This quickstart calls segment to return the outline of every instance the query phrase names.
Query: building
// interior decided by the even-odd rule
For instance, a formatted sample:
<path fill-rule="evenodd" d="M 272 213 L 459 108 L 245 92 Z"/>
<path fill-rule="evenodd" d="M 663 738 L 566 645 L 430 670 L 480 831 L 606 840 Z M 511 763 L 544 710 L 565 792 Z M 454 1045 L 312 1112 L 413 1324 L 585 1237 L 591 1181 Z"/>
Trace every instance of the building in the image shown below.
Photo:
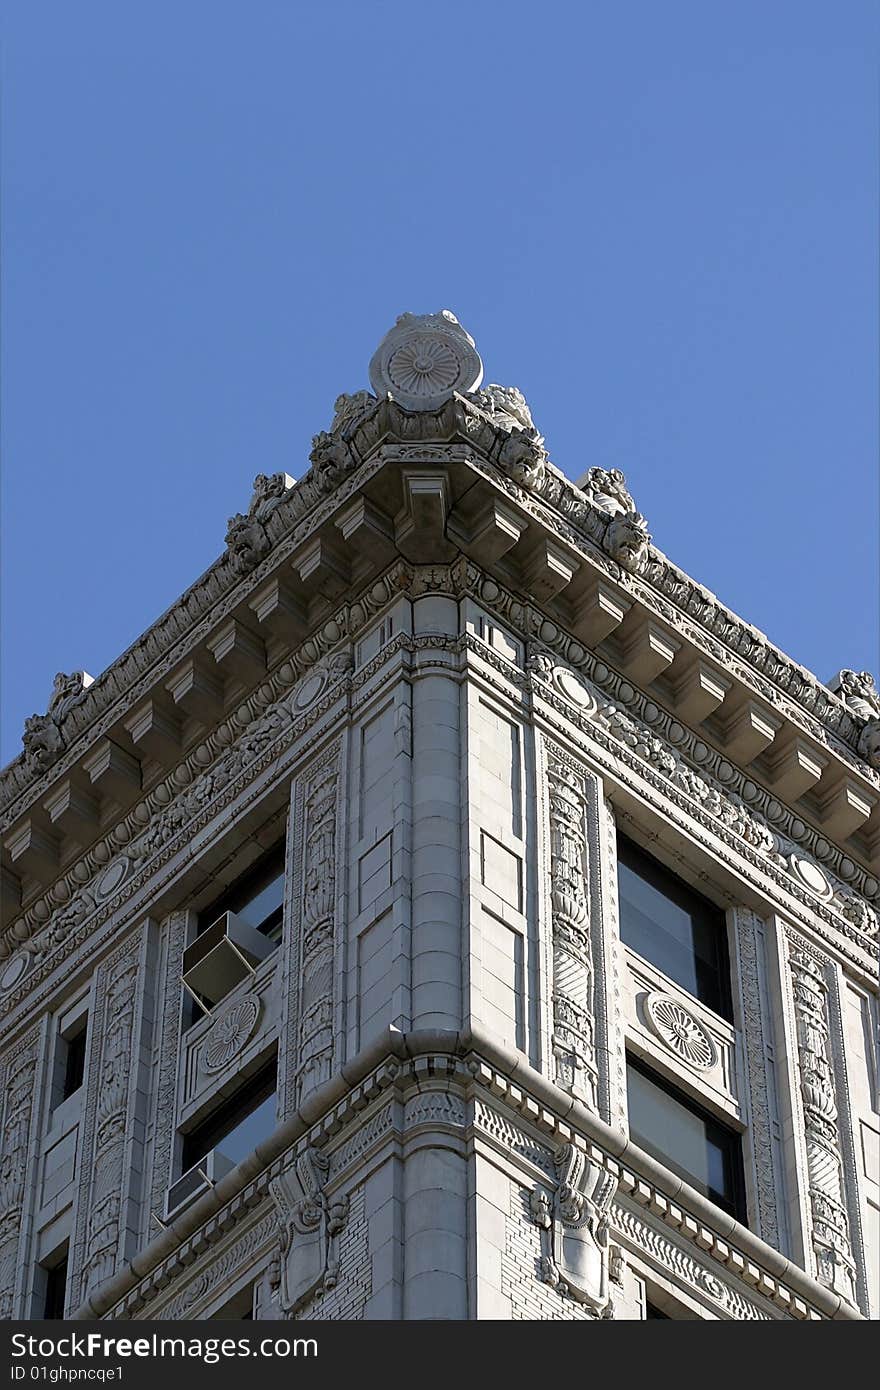
<path fill-rule="evenodd" d="M 880 894 L 880 700 L 870 675 L 845 671 L 827 688 L 657 551 L 620 473 L 591 468 L 575 485 L 550 462 L 519 390 L 481 385 L 482 365 L 471 338 L 447 312 L 398 320 L 369 365 L 373 392 L 340 397 L 303 478 L 258 476 L 248 511 L 231 519 L 223 556 L 100 678 L 58 675 L 47 712 L 26 722 L 23 754 L 2 773 L 4 900 L 0 986 L 5 1107 L 0 1192 L 0 1303 L 3 1317 L 209 1318 L 802 1319 L 878 1317 L 877 899 Z"/>

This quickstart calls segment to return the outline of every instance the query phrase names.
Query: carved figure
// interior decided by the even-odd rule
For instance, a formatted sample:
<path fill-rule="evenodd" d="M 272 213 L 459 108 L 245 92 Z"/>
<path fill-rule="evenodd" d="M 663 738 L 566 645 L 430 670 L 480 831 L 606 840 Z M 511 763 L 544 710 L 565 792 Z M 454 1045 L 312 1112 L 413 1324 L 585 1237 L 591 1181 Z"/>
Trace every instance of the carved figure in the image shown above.
<path fill-rule="evenodd" d="M 608 554 L 625 570 L 631 573 L 639 573 L 647 562 L 649 543 L 651 539 L 646 519 L 638 512 L 628 511 L 613 516 L 608 524 L 604 539 L 604 546 Z"/>
<path fill-rule="evenodd" d="M 23 737 L 23 744 L 27 763 L 31 771 L 37 774 L 45 772 L 57 761 L 64 749 L 65 743 L 59 726 L 51 716 L 34 714 L 26 720 Z"/>
<path fill-rule="evenodd" d="M 256 568 L 269 552 L 271 545 L 267 534 L 262 524 L 254 518 L 239 513 L 229 519 L 226 540 L 230 563 L 237 573 L 244 575 Z"/>
<path fill-rule="evenodd" d="M 526 488 L 533 489 L 539 486 L 545 475 L 547 458 L 542 439 L 535 430 L 516 430 L 505 441 L 500 452 L 499 461 L 506 470 L 513 481 Z"/>
<path fill-rule="evenodd" d="M 314 436 L 310 456 L 315 472 L 315 479 L 321 491 L 328 492 L 337 486 L 351 466 L 351 459 L 348 447 L 343 439 L 325 431 Z"/>
<path fill-rule="evenodd" d="M 72 708 L 80 702 L 93 682 L 93 678 L 85 671 L 76 671 L 69 674 L 60 672 L 55 675 L 52 694 L 45 714 L 34 714 L 25 721 L 23 743 L 26 761 L 30 770 L 38 775 L 48 770 L 58 759 L 66 747 L 66 743 L 61 726 Z"/>

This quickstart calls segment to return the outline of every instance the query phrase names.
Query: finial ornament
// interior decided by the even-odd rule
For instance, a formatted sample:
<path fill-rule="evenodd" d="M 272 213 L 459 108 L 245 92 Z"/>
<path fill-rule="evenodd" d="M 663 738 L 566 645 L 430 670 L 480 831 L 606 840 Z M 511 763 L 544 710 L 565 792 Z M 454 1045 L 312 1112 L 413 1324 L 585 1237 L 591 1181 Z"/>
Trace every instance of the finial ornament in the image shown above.
<path fill-rule="evenodd" d="M 473 340 L 450 311 L 443 310 L 438 313 L 423 315 L 403 313 L 383 339 L 373 356 L 369 370 L 370 380 L 377 397 L 389 396 L 405 409 L 416 411 L 438 410 L 456 391 L 465 394 L 477 388 L 482 380 L 483 366 Z"/>

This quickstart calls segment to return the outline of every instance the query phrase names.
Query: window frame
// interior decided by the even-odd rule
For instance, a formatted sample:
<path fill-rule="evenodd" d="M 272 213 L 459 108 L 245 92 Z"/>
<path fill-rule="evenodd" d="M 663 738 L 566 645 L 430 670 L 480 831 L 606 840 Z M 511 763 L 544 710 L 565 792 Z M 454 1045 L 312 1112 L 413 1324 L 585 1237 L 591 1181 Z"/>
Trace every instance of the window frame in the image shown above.
<path fill-rule="evenodd" d="M 278 1079 L 277 1055 L 273 1054 L 271 1058 L 238 1085 L 231 1095 L 220 1098 L 220 1102 L 187 1130 L 179 1130 L 180 1155 L 178 1178 L 188 1172 L 216 1148 L 222 1152 L 223 1140 L 254 1112 L 273 1094 L 277 1097 Z M 189 1149 L 197 1135 L 208 1133 L 210 1140 L 197 1155 L 192 1156 Z M 276 1098 L 275 1128 L 278 1123 Z"/>
<path fill-rule="evenodd" d="M 743 1225 L 749 1225 L 748 1193 L 746 1179 L 745 1130 L 734 1127 L 665 1076 L 642 1057 L 627 1048 L 626 1052 L 628 1132 L 633 1143 L 647 1152 L 711 1202 Z M 731 1179 L 731 1192 L 728 1204 L 703 1189 L 695 1175 L 689 1173 L 668 1154 L 661 1152 L 659 1145 L 647 1149 L 642 1137 L 634 1134 L 631 1127 L 629 1073 L 630 1069 L 640 1074 L 660 1091 L 706 1125 L 708 1129 L 722 1135 L 727 1146 L 728 1163 Z"/>
<path fill-rule="evenodd" d="M 619 935 L 623 945 L 658 971 L 678 989 L 730 1025 L 735 1026 L 731 947 L 728 918 L 725 910 L 637 842 L 618 829 L 616 865 L 617 879 Z M 663 961 L 654 958 L 626 939 L 624 934 L 626 915 L 620 881 L 620 865 L 671 902 L 688 913 L 694 921 L 708 928 L 709 936 L 715 945 L 714 977 L 717 983 L 717 992 L 710 998 L 705 998 L 670 972 Z M 638 863 L 627 862 L 627 858 L 635 859 Z"/>

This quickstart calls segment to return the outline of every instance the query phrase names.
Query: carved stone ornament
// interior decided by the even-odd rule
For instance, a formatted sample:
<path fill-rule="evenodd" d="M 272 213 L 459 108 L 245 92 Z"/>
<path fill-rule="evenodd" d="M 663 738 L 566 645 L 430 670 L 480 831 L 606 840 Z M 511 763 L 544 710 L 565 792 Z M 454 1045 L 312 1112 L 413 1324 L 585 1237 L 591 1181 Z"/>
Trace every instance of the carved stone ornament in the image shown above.
<path fill-rule="evenodd" d="M 702 1023 L 675 998 L 661 991 L 653 991 L 645 997 L 643 1005 L 645 1020 L 655 1036 L 688 1065 L 698 1070 L 706 1070 L 714 1066 L 718 1059 L 715 1043 Z"/>
<path fill-rule="evenodd" d="M 482 379 L 483 366 L 473 340 L 450 311 L 443 309 L 440 313 L 424 315 L 402 314 L 377 348 L 369 367 L 370 380 L 377 397 L 389 396 L 406 410 L 431 411 L 440 408 L 456 391 L 464 395 L 478 387 Z"/>
<path fill-rule="evenodd" d="M 624 513 L 637 514 L 635 502 L 627 489 L 625 474 L 619 469 L 605 470 L 598 467 L 591 467 L 577 484 L 594 506 L 613 515 Z"/>
<path fill-rule="evenodd" d="M 604 539 L 604 547 L 608 554 L 627 572 L 637 574 L 643 570 L 648 560 L 650 536 L 646 519 L 639 512 L 627 511 L 613 516 L 608 524 Z"/>
<path fill-rule="evenodd" d="M 598 1080 L 595 1046 L 594 983 L 590 928 L 590 905 L 585 793 L 582 779 L 560 760 L 553 759 L 547 764 L 550 819 L 550 885 L 553 961 L 552 1002 L 553 1024 L 552 1046 L 555 1059 L 555 1079 L 559 1086 L 582 1099 L 589 1109 L 596 1109 Z"/>
<path fill-rule="evenodd" d="M 539 1187 L 530 1197 L 531 1213 L 541 1232 L 540 1278 L 553 1288 L 600 1313 L 609 1304 L 609 1241 L 608 1214 L 617 1186 L 617 1180 L 572 1144 L 565 1144 L 556 1157 L 557 1186 L 551 1195 Z"/>
<path fill-rule="evenodd" d="M 283 1311 L 292 1316 L 309 1298 L 335 1287 L 339 1270 L 339 1238 L 348 1217 L 348 1197 L 329 1198 L 325 1189 L 329 1168 L 329 1158 L 319 1150 L 310 1147 L 291 1166 L 271 1182 L 270 1191 L 281 1217 L 281 1249 L 277 1280 L 278 1300 Z"/>
<path fill-rule="evenodd" d="M 873 675 L 867 671 L 859 672 L 846 669 L 840 671 L 830 684 L 830 688 L 838 694 L 852 712 L 862 718 L 880 717 L 880 692 L 877 688 Z"/>
<path fill-rule="evenodd" d="M 270 551 L 271 543 L 266 527 L 268 520 L 293 487 L 295 481 L 284 472 L 271 475 L 258 474 L 254 480 L 252 497 L 247 515 L 237 514 L 229 520 L 226 541 L 230 563 L 236 572 L 243 575 L 254 569 Z"/>
<path fill-rule="evenodd" d="M 201 1060 L 203 1068 L 208 1073 L 218 1073 L 242 1050 L 254 1032 L 261 1013 L 261 1002 L 256 994 L 248 994 L 232 1003 L 226 1010 L 217 1017 L 208 1033 L 202 1049 Z"/>
<path fill-rule="evenodd" d="M 544 478 L 548 460 L 543 438 L 533 429 L 514 431 L 503 445 L 499 455 L 499 461 L 513 480 L 521 486 L 530 489 L 537 488 Z"/>
<path fill-rule="evenodd" d="M 506 387 L 493 383 L 472 394 L 475 403 L 493 417 L 493 423 L 509 430 L 523 430 L 533 433 L 535 429 L 529 406 L 522 392 L 517 387 Z"/>
<path fill-rule="evenodd" d="M 866 722 L 860 733 L 857 746 L 858 755 L 873 768 L 880 770 L 880 717 L 873 717 Z"/>
<path fill-rule="evenodd" d="M 789 954 L 794 1007 L 812 1225 L 812 1242 L 818 1281 L 855 1304 L 855 1272 L 844 1189 L 837 1105 L 830 1050 L 828 1008 L 828 984 L 823 966 L 812 955 L 793 944 Z"/>
<path fill-rule="evenodd" d="M 57 673 L 54 679 L 53 690 L 46 714 L 34 714 L 25 721 L 23 743 L 27 765 L 33 773 L 40 774 L 48 770 L 60 757 L 67 744 L 61 727 L 71 709 L 81 701 L 93 682 L 93 677 L 84 671 L 77 671 L 70 674 Z"/>

